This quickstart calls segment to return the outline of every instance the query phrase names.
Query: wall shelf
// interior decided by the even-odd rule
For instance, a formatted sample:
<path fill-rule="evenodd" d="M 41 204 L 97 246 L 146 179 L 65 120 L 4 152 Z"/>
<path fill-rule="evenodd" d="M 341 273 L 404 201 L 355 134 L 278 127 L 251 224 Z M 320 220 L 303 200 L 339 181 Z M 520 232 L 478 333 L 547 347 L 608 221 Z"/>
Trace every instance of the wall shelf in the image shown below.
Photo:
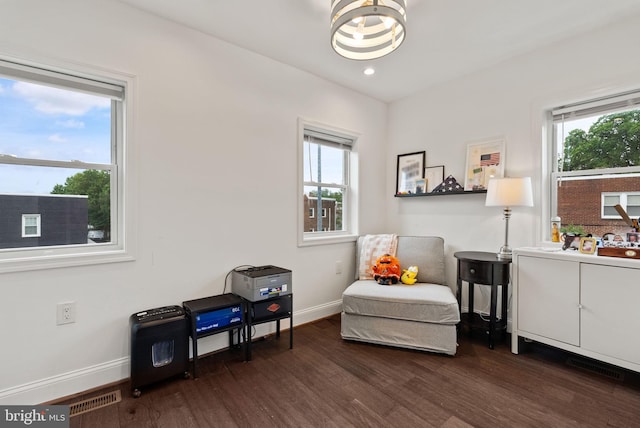
<path fill-rule="evenodd" d="M 488 192 L 485 190 L 475 190 L 471 191 L 447 192 L 428 193 L 408 194 L 397 194 L 393 197 L 402 198 L 426 197 L 441 196 L 461 195 L 476 194 L 485 194 Z"/>

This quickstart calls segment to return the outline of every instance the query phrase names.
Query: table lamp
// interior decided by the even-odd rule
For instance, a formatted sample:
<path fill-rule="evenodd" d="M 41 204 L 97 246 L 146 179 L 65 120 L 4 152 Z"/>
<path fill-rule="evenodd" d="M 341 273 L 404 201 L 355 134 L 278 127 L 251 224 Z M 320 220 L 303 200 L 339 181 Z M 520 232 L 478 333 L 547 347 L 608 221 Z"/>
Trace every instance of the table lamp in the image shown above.
<path fill-rule="evenodd" d="M 504 207 L 505 232 L 505 240 L 503 245 L 497 255 L 499 260 L 511 260 L 512 256 L 512 251 L 508 244 L 509 219 L 511 215 L 511 207 L 518 206 L 533 206 L 533 202 L 531 181 L 531 177 L 522 177 L 518 178 L 495 178 L 489 180 L 488 185 L 485 206 L 500 206 Z"/>

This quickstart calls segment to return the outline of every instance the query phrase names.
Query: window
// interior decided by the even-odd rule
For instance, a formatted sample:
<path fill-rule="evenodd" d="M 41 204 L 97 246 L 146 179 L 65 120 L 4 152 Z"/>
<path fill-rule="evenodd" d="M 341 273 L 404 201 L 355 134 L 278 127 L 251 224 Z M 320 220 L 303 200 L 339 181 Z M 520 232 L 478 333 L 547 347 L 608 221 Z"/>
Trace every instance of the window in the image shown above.
<path fill-rule="evenodd" d="M 355 157 L 354 144 L 356 139 L 354 135 L 322 126 L 300 121 L 300 142 L 300 190 L 299 213 L 300 217 L 299 234 L 299 246 L 315 243 L 339 242 L 347 239 L 355 239 L 355 204 L 351 197 L 354 184 L 351 172 Z"/>
<path fill-rule="evenodd" d="M 0 231 L 0 271 L 25 270 L 43 267 L 93 263 L 130 258 L 124 250 L 124 175 L 123 168 L 125 155 L 124 136 L 124 111 L 125 89 L 129 81 L 31 65 L 0 59 L 0 141 L 0 217 L 4 218 Z M 103 237 L 91 240 L 90 235 Z"/>
<path fill-rule="evenodd" d="M 640 174 L 640 92 L 631 92 L 624 94 L 556 108 L 549 113 L 550 129 L 552 133 L 550 196 L 551 194 L 549 218 L 559 216 L 563 227 L 580 226 L 585 233 L 601 236 L 606 233 L 629 229 L 614 207 L 618 204 L 622 205 L 630 216 L 639 216 Z"/>
<path fill-rule="evenodd" d="M 640 192 L 618 193 L 607 192 L 602 194 L 602 210 L 601 217 L 604 219 L 619 219 L 620 215 L 614 206 L 618 205 L 621 206 L 630 217 L 640 217 Z"/>
<path fill-rule="evenodd" d="M 39 214 L 24 214 L 22 217 L 22 237 L 38 237 L 41 235 L 40 228 L 41 223 Z"/>

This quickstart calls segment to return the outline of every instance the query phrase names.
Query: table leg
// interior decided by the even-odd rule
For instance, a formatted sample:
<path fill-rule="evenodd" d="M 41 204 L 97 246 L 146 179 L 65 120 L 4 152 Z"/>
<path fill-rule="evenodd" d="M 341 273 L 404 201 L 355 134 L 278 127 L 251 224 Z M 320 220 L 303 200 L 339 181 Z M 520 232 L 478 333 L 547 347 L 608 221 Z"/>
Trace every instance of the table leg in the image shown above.
<path fill-rule="evenodd" d="M 491 287 L 491 302 L 490 311 L 489 334 L 489 348 L 494 350 L 494 336 L 496 323 L 497 311 L 497 284 L 493 284 Z"/>
<path fill-rule="evenodd" d="M 508 314 L 508 284 L 503 284 L 501 288 L 502 288 L 502 323 L 503 333 L 502 335 L 503 339 L 506 339 L 507 330 Z"/>
<path fill-rule="evenodd" d="M 293 298 L 291 296 L 291 310 L 289 315 L 290 325 L 290 349 L 294 348 L 293 347 L 293 304 L 292 300 Z"/>
<path fill-rule="evenodd" d="M 197 341 L 197 335 L 196 328 L 195 319 L 192 319 L 191 334 L 193 361 L 193 379 L 197 378 L 197 362 L 198 358 Z M 196 317 L 191 317 L 194 318 Z"/>
<path fill-rule="evenodd" d="M 462 294 L 462 281 L 460 277 L 459 278 L 458 276 L 457 281 L 456 298 L 458 303 L 460 316 L 462 313 L 462 300 L 461 302 Z"/>
<path fill-rule="evenodd" d="M 246 343 L 246 361 L 251 361 L 252 357 L 252 350 L 251 325 L 252 317 L 253 303 L 247 303 L 247 312 L 246 325 L 245 323 L 246 329 L 246 339 L 245 337 Z"/>
<path fill-rule="evenodd" d="M 468 283 L 468 299 L 469 297 L 468 306 L 468 320 L 469 336 L 472 337 L 474 321 L 474 287 L 475 289 L 474 283 Z"/>

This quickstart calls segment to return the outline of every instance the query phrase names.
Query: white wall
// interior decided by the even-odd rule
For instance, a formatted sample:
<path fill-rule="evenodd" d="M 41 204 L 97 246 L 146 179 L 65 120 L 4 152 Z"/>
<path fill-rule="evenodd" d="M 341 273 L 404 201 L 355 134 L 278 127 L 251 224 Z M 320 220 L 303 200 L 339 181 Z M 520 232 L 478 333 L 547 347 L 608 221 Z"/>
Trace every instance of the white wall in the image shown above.
<path fill-rule="evenodd" d="M 393 194 L 395 183 L 395 155 L 422 150 L 427 151 L 427 165 L 445 165 L 445 175 L 451 174 L 463 184 L 467 143 L 497 136 L 506 137 L 506 176 L 533 176 L 535 208 L 514 208 L 510 223 L 509 242 L 512 247 L 536 245 L 541 235 L 540 226 L 543 198 L 541 182 L 542 119 L 544 110 L 564 104 L 627 90 L 640 88 L 640 61 L 637 44 L 640 34 L 637 16 L 599 30 L 504 62 L 490 68 L 424 91 L 392 104 L 389 113 L 389 141 L 387 167 L 387 194 Z M 438 235 L 445 237 L 448 255 L 447 274 L 449 285 L 455 287 L 456 275 L 455 251 L 497 251 L 504 241 L 504 225 L 501 208 L 484 206 L 484 195 L 470 195 L 416 198 L 388 198 L 387 212 L 389 224 L 397 226 L 399 233 Z M 484 300 L 479 309 L 488 311 L 488 299 Z"/>
<path fill-rule="evenodd" d="M 299 324 L 339 311 L 341 292 L 353 277 L 354 244 L 296 247 L 297 179 L 297 118 L 302 117 L 362 134 L 358 145 L 362 186 L 358 193 L 363 213 L 375 210 L 376 215 L 361 215 L 360 232 L 383 232 L 386 224 L 379 202 L 384 187 L 386 160 L 380 148 L 386 144 L 387 105 L 282 64 L 112 1 L 64 1 L 4 0 L 0 16 L 0 54 L 42 62 L 54 62 L 134 75 L 135 83 L 134 132 L 130 140 L 137 158 L 130 176 L 136 180 L 137 253 L 135 262 L 47 270 L 0 275 L 1 300 L 5 307 L 0 313 L 0 404 L 25 404 L 42 402 L 128 377 L 129 315 L 140 310 L 222 293 L 225 275 L 236 266 L 272 264 L 293 269 L 295 324 Z M 56 302 L 77 301 L 77 323 L 56 327 Z M 201 354 L 226 346 L 226 334 L 200 340 Z M 335 261 L 343 261 L 343 274 L 335 275 Z M 274 326 L 262 325 L 260 332 L 272 331 Z"/>

